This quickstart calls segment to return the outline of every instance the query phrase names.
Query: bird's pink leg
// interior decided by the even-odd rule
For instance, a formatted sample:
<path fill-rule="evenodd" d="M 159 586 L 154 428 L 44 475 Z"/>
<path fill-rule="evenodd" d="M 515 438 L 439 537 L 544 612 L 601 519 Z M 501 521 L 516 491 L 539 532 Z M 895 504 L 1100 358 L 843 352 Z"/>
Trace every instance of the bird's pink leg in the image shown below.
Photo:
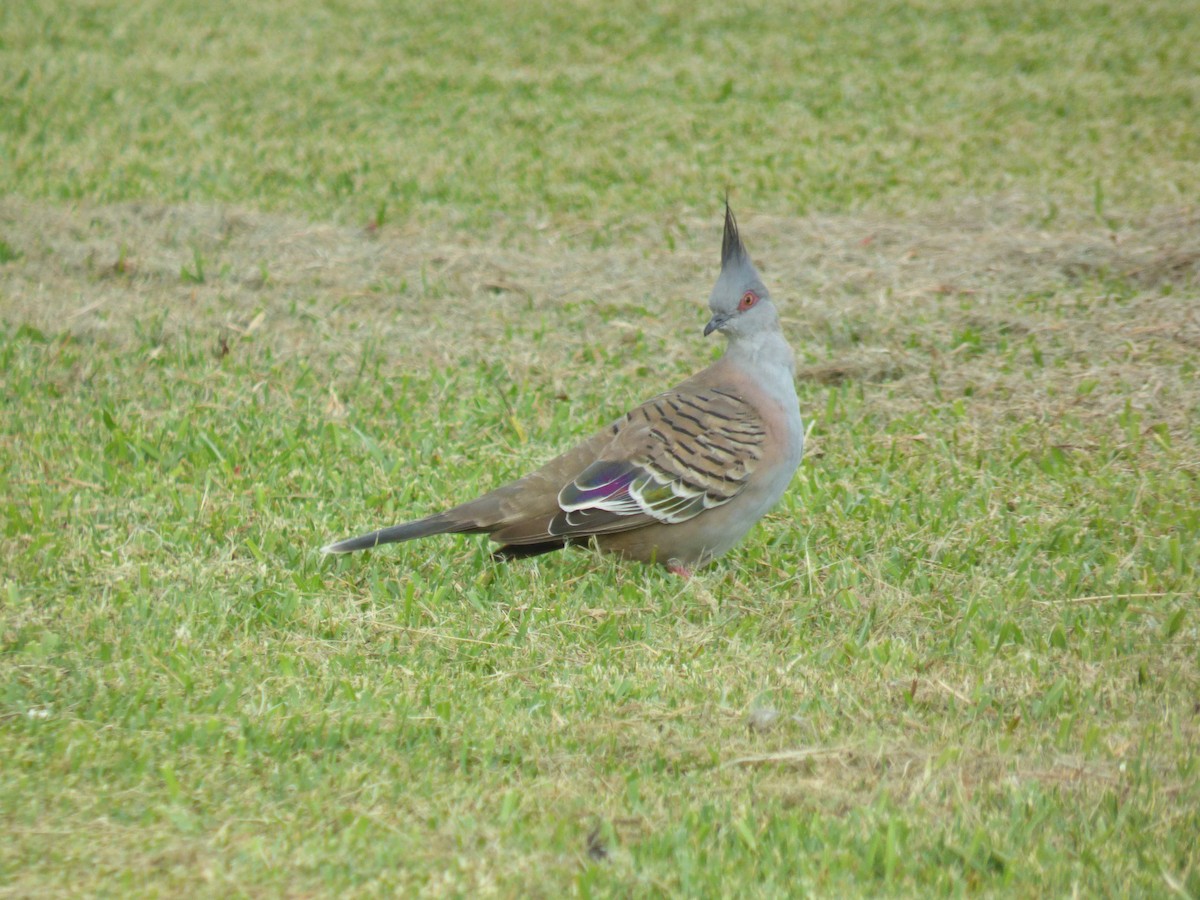
<path fill-rule="evenodd" d="M 690 580 L 692 576 L 691 571 L 681 564 L 672 562 L 667 567 L 669 572 L 673 574 L 681 577 L 686 580 Z"/>

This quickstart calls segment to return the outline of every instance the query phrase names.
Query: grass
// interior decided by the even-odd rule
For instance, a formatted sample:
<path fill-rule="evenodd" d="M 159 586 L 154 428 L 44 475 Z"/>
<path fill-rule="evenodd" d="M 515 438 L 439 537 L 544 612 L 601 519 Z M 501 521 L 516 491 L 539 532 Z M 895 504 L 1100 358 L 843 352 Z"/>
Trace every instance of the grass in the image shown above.
<path fill-rule="evenodd" d="M 8 5 L 0 13 L 0 146 L 0 491 L 0 884 L 11 895 L 97 894 L 904 895 L 1200 895 L 1200 746 L 1198 268 L 1195 12 L 1177 4 L 835 6 L 795 10 L 446 7 L 439 15 L 350 3 L 314 9 L 281 1 L 226 18 L 218 8 Z M 811 436 L 807 459 L 782 505 L 730 556 L 692 581 L 580 552 L 497 566 L 479 539 L 443 538 L 336 560 L 315 553 L 329 539 L 431 510 L 519 474 L 712 357 L 699 335 L 719 242 L 718 196 L 728 182 L 748 246 L 783 305 Z"/>
<path fill-rule="evenodd" d="M 727 184 L 746 209 L 782 214 L 877 208 L 898 212 L 932 201 L 1022 189 L 1050 207 L 1088 204 L 1097 192 L 1118 210 L 1193 198 L 1200 186 L 1196 99 L 1200 92 L 1194 3 L 1173 2 L 1044 4 L 1026 3 L 769 4 L 753 11 L 710 5 L 477 4 L 256 4 L 232 17 L 222 5 L 8 4 L 0 19 L 6 104 L 0 108 L 0 144 L 9 163 L 0 172 L 0 192 L 58 200 L 222 201 L 358 224 L 376 217 L 492 234 L 508 217 L 613 241 L 629 219 L 659 227 L 681 211 L 706 214 Z"/>

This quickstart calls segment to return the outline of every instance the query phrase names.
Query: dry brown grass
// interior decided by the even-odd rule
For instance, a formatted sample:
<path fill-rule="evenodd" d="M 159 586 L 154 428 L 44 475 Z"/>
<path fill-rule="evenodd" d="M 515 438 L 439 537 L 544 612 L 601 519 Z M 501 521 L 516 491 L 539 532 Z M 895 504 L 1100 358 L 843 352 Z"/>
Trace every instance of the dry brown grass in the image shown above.
<path fill-rule="evenodd" d="M 493 355 L 503 345 L 504 362 L 516 372 L 539 371 L 559 392 L 572 389 L 568 372 L 585 344 L 610 345 L 642 335 L 663 345 L 663 368 L 674 375 L 696 363 L 696 329 L 711 267 L 713 222 L 681 222 L 679 249 L 667 252 L 658 232 L 630 226 L 631 243 L 598 249 L 573 246 L 570 238 L 531 230 L 484 239 L 440 240 L 412 225 L 374 232 L 211 206 L 167 207 L 146 203 L 99 208 L 56 208 L 10 200 L 0 202 L 0 226 L 23 257 L 0 270 L 8 316 L 43 329 L 122 344 L 134 341 L 134 322 L 210 342 L 215 352 L 249 332 L 281 353 L 302 355 L 345 372 L 352 369 L 367 336 L 399 371 L 454 364 L 465 354 Z M 1185 438 L 1200 400 L 1188 361 L 1200 347 L 1200 312 L 1195 293 L 1200 274 L 1200 209 L 1165 208 L 1113 228 L 1094 217 L 1058 218 L 1046 228 L 1033 224 L 1037 211 L 1018 199 L 1004 198 L 930 209 L 896 221 L 873 216 L 743 217 L 752 250 L 783 303 L 788 328 L 801 352 L 799 378 L 823 384 L 901 382 L 878 399 L 900 412 L 927 401 L 934 391 L 956 396 L 969 388 L 979 425 L 989 416 L 1033 418 L 1051 424 L 1065 415 L 1109 419 L 1128 401 Z M 544 338 L 524 349 L 496 339 L 508 322 L 544 322 Z M 998 371 L 994 353 L 972 353 L 971 342 L 1013 344 L 1013 365 Z M 1034 365 L 1022 344 L 1053 356 L 1054 365 Z M 195 284 L 179 273 L 194 270 L 199 253 L 205 281 Z"/>

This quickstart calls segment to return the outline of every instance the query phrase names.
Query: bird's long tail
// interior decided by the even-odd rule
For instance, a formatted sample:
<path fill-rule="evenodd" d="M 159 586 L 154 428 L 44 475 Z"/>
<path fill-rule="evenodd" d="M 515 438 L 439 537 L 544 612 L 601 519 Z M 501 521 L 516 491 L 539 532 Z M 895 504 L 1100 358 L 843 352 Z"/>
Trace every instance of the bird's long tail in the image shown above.
<path fill-rule="evenodd" d="M 331 544 L 322 548 L 322 553 L 347 553 L 375 547 L 383 544 L 406 541 L 442 533 L 475 533 L 488 530 L 475 523 L 453 517 L 445 513 L 441 513 L 418 520 L 393 526 Z"/>

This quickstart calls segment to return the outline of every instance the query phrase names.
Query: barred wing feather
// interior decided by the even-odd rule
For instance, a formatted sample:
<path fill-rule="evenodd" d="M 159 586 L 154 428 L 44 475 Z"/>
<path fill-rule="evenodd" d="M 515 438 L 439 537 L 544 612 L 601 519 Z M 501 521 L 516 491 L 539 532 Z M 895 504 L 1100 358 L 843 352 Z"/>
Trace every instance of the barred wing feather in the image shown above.
<path fill-rule="evenodd" d="M 612 426 L 613 437 L 597 461 L 588 466 L 558 493 L 559 514 L 549 523 L 548 534 L 562 537 L 619 532 L 655 522 L 675 524 L 689 520 L 703 511 L 726 504 L 743 490 L 764 452 L 765 428 L 754 409 L 735 393 L 714 388 L 669 391 L 638 408 Z"/>

